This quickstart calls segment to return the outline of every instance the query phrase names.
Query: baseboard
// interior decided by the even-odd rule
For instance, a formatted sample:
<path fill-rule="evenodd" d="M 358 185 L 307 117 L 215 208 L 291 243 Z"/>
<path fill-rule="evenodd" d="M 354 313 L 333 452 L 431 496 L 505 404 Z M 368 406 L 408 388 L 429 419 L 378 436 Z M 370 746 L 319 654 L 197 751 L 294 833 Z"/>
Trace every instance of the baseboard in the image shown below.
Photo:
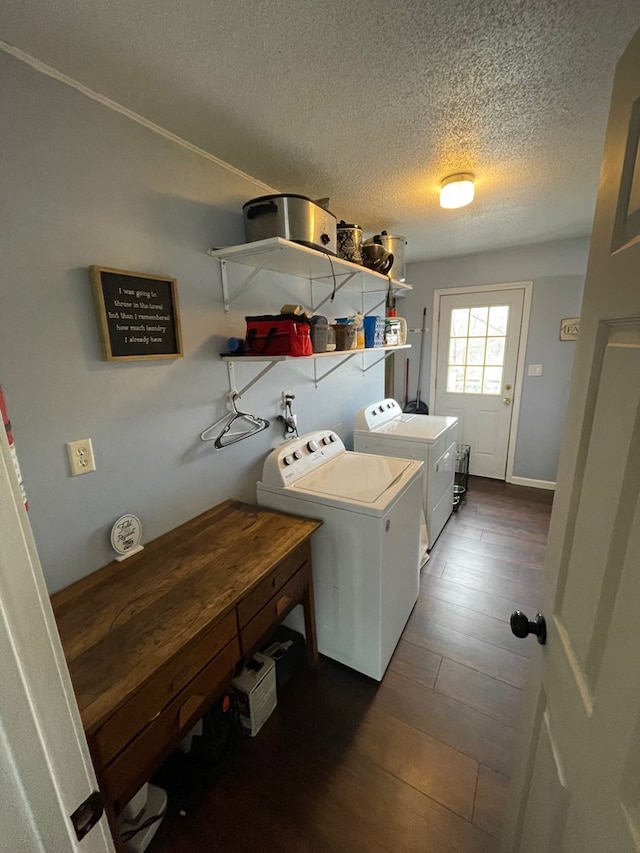
<path fill-rule="evenodd" d="M 557 484 L 553 481 L 548 481 L 529 478 L 516 476 L 512 476 L 507 482 L 512 484 L 548 490 L 555 490 Z"/>

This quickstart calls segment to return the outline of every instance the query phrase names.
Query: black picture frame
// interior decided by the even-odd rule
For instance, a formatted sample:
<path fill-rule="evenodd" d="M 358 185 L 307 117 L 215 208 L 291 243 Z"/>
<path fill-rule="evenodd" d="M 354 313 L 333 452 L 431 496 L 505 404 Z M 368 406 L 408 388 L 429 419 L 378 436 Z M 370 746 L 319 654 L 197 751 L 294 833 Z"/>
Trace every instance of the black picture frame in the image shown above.
<path fill-rule="evenodd" d="M 99 325 L 103 355 L 106 361 L 124 361 L 144 359 L 173 359 L 183 356 L 182 341 L 176 279 L 166 276 L 158 276 L 99 266 L 90 266 L 90 272 Z"/>

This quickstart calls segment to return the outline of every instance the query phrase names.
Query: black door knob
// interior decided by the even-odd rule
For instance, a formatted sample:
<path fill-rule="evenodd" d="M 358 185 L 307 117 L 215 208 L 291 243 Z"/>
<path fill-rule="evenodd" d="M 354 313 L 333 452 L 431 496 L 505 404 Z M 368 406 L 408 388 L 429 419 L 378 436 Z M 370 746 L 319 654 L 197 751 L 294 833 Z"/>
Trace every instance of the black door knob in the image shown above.
<path fill-rule="evenodd" d="M 511 615 L 510 620 L 510 624 L 512 632 L 517 638 L 525 638 L 530 634 L 536 635 L 538 643 L 545 645 L 546 641 L 546 623 L 544 618 L 540 613 L 536 614 L 535 621 L 529 621 L 528 617 L 521 611 L 514 611 Z"/>

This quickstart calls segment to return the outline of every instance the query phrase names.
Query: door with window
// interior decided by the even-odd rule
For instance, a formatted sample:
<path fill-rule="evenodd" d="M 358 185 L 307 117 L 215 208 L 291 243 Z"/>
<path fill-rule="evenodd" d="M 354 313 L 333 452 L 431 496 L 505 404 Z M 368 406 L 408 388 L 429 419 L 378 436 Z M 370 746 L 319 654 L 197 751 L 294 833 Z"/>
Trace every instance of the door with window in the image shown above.
<path fill-rule="evenodd" d="M 452 294 L 440 293 L 439 305 L 434 399 L 433 414 L 458 416 L 458 442 L 470 445 L 470 473 L 480 476 L 505 480 L 510 435 L 513 418 L 517 368 L 526 291 L 524 286 L 494 290 L 469 289 L 465 292 Z"/>

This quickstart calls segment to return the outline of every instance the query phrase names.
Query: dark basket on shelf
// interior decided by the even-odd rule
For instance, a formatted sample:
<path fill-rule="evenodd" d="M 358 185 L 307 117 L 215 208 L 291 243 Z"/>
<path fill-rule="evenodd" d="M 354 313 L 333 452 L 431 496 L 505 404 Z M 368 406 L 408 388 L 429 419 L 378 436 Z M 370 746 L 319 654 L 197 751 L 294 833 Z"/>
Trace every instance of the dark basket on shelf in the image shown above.
<path fill-rule="evenodd" d="M 456 456 L 454 482 L 453 505 L 453 511 L 457 512 L 460 504 L 466 500 L 466 493 L 468 489 L 469 466 L 470 452 L 470 445 L 466 444 L 458 444 L 456 447 Z"/>
<path fill-rule="evenodd" d="M 356 327 L 352 324 L 345 324 L 335 323 L 333 329 L 335 334 L 336 348 L 335 346 L 336 351 L 342 351 L 354 348 L 356 341 Z"/>

